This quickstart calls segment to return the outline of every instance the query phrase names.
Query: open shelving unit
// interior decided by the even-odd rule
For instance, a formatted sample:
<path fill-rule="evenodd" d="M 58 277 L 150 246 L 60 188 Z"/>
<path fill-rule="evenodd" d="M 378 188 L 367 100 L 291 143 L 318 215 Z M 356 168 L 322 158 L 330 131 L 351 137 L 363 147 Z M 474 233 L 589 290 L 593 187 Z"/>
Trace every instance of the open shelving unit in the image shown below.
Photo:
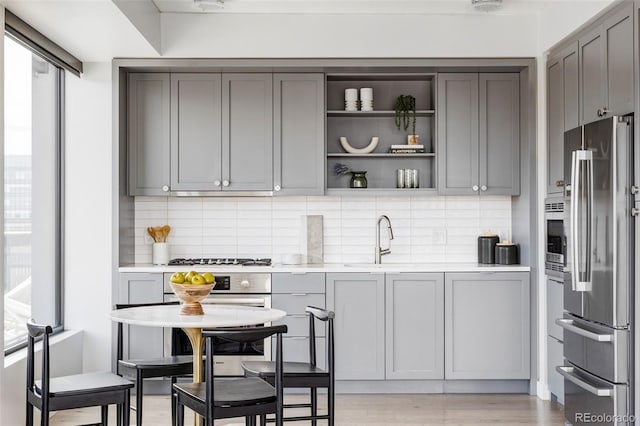
<path fill-rule="evenodd" d="M 435 73 L 360 73 L 358 74 L 327 74 L 326 89 L 326 117 L 327 135 L 326 144 L 327 166 L 326 181 L 328 194 L 373 194 L 385 193 L 410 194 L 435 192 L 436 174 L 435 130 L 436 124 Z M 407 135 L 412 133 L 410 126 L 407 131 L 396 128 L 394 106 L 398 95 L 413 95 L 416 99 L 416 132 L 419 136 L 419 143 L 425 146 L 425 153 L 390 153 L 389 148 L 393 145 L 407 143 Z M 358 88 L 373 87 L 374 111 L 344 111 L 344 91 L 348 88 Z M 335 175 L 334 168 L 337 163 L 345 164 L 355 171 L 367 171 L 368 188 L 349 188 L 351 175 Z M 420 188 L 396 188 L 396 169 L 419 169 Z M 353 154 L 345 152 L 338 140 L 344 135 L 354 147 L 366 146 L 374 135 L 380 138 L 377 148 L 371 154 Z"/>

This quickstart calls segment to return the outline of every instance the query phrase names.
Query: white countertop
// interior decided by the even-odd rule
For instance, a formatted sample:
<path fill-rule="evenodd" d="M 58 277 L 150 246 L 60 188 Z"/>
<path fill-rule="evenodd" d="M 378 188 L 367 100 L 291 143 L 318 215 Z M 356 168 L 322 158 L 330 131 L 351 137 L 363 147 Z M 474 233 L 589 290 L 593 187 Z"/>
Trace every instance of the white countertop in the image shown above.
<path fill-rule="evenodd" d="M 486 265 L 474 263 L 440 263 L 436 264 L 396 263 L 370 264 L 356 263 L 346 264 L 321 264 L 287 265 L 275 264 L 269 267 L 257 266 L 238 266 L 206 265 L 178 266 L 156 266 L 148 264 L 138 264 L 119 267 L 119 272 L 142 272 L 147 273 L 180 272 L 192 270 L 199 272 L 226 273 L 243 272 L 260 273 L 300 273 L 319 272 L 323 273 L 340 272 L 365 272 L 369 273 L 378 272 L 383 273 L 388 272 L 392 273 L 405 272 L 529 272 L 531 267 L 520 265 Z"/>
<path fill-rule="evenodd" d="M 236 327 L 261 324 L 278 320 L 285 317 L 286 313 L 282 310 L 257 307 L 203 304 L 204 315 L 180 315 L 181 305 L 164 306 L 160 305 L 128 308 L 115 310 L 110 313 L 112 321 L 142 326 L 188 328 L 203 328 Z"/>

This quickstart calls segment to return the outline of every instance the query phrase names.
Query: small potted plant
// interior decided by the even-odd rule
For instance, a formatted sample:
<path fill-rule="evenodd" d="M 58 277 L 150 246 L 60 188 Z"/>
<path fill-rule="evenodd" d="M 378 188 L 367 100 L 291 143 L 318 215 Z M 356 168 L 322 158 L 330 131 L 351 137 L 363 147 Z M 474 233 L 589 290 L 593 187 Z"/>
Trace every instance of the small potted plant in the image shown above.
<path fill-rule="evenodd" d="M 401 95 L 396 99 L 395 108 L 395 123 L 398 129 L 408 130 L 410 124 L 411 124 L 412 132 L 407 138 L 408 144 L 417 144 L 419 136 L 415 133 L 416 121 L 416 101 L 414 96 L 410 95 Z"/>

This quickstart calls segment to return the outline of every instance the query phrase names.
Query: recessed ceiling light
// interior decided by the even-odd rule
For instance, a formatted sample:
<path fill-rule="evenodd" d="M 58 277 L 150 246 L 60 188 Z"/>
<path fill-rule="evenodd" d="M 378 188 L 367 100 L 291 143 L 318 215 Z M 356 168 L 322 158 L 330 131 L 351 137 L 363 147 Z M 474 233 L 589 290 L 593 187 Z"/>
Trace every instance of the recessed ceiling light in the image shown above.
<path fill-rule="evenodd" d="M 496 10 L 502 7 L 502 0 L 471 0 L 472 5 L 475 9 L 486 12 Z"/>
<path fill-rule="evenodd" d="M 224 6 L 224 0 L 193 0 L 195 5 L 197 6 L 204 11 L 207 10 L 223 8 Z"/>

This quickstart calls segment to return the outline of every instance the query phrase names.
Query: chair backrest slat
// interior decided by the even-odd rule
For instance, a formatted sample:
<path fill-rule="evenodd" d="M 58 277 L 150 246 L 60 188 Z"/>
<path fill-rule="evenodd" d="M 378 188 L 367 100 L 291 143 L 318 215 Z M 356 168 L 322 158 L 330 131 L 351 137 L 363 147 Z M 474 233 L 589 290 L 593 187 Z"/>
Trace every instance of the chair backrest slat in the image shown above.
<path fill-rule="evenodd" d="M 203 330 L 202 333 L 203 337 L 217 337 L 236 342 L 243 343 L 261 340 L 269 337 L 277 333 L 287 333 L 287 325 L 276 325 L 278 326 L 262 327 L 248 327 L 228 328 L 224 328 L 209 330 Z"/>
<path fill-rule="evenodd" d="M 332 373 L 334 366 L 334 350 L 333 321 L 335 317 L 334 312 L 313 306 L 307 306 L 305 310 L 309 315 L 310 328 L 309 331 L 309 347 L 310 351 L 309 354 L 310 364 L 316 366 L 317 360 L 315 324 L 315 319 L 328 323 L 327 354 L 327 370 Z"/>
<path fill-rule="evenodd" d="M 52 327 L 48 325 L 37 324 L 32 318 L 27 323 L 28 336 L 27 353 L 27 391 L 35 392 L 35 339 L 42 336 L 42 356 L 41 379 L 41 394 L 43 398 L 43 402 L 48 399 L 50 376 L 49 341 L 49 336 L 53 331 Z"/>

